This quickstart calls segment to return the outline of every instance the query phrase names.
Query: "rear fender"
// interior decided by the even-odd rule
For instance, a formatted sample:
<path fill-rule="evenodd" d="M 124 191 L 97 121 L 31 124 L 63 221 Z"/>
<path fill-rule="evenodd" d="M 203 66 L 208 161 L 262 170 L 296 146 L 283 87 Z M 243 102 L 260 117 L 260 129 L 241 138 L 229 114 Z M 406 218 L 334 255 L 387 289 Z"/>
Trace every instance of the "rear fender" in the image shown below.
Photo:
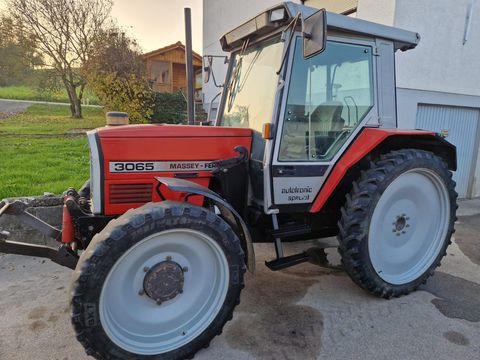
<path fill-rule="evenodd" d="M 208 188 L 193 182 L 184 179 L 164 177 L 155 177 L 156 180 L 167 187 L 172 191 L 186 193 L 190 195 L 200 195 L 209 198 L 219 209 L 223 218 L 232 228 L 236 232 L 240 239 L 247 258 L 247 267 L 249 271 L 254 272 L 255 268 L 255 257 L 252 239 L 248 227 L 242 218 L 234 208 L 217 194 Z"/>
<path fill-rule="evenodd" d="M 351 189 L 352 176 L 364 169 L 370 160 L 390 151 L 405 148 L 413 148 L 430 151 L 441 157 L 447 164 L 450 170 L 455 171 L 457 166 L 456 153 L 456 147 L 434 132 L 419 130 L 409 130 L 365 128 L 340 158 L 312 204 L 309 211 L 312 213 L 318 213 L 329 200 L 342 199 L 339 203 L 343 203 L 345 196 Z M 339 201 L 333 201 L 335 204 Z"/>

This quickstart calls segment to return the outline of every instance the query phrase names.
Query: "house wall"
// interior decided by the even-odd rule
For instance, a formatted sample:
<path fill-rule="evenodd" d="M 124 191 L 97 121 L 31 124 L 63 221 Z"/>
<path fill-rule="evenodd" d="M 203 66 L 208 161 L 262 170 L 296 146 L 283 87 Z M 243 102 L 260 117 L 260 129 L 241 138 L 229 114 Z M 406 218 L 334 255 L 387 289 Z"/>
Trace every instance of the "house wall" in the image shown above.
<path fill-rule="evenodd" d="M 187 88 L 186 86 L 185 52 L 181 49 L 174 49 L 161 54 L 149 56 L 146 61 L 147 73 L 150 73 L 151 65 L 153 61 L 163 61 L 170 64 L 170 82 L 166 84 L 154 83 L 153 87 L 155 91 L 164 92 L 173 92 Z M 194 72 L 202 68 L 202 60 L 193 57 Z"/>
<path fill-rule="evenodd" d="M 176 63 L 183 64 L 185 64 L 185 53 L 183 50 L 179 49 L 174 49 L 172 50 L 161 54 L 153 55 L 149 57 L 148 56 L 148 60 L 158 60 Z M 193 59 L 193 64 L 197 66 L 201 66 L 202 64 L 201 60 L 194 58 Z"/>
<path fill-rule="evenodd" d="M 418 32 L 421 36 L 421 41 L 415 50 L 397 54 L 396 58 L 397 66 L 397 87 L 460 94 L 480 96 L 478 62 L 471 60 L 480 58 L 480 1 L 472 0 L 400 0 L 382 0 L 382 7 L 378 6 L 378 0 L 359 0 L 358 5 L 357 17 L 363 19 Z M 463 43 L 468 11 L 473 3 L 473 13 L 468 40 L 465 44 Z"/>

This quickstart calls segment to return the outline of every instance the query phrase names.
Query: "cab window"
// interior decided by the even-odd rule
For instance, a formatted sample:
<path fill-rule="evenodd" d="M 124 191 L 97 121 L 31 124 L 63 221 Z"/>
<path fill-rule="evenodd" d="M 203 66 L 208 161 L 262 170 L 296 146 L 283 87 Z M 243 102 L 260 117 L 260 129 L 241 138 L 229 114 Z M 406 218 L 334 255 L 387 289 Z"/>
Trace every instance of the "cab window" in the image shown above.
<path fill-rule="evenodd" d="M 296 40 L 294 59 L 287 98 L 287 103 L 283 117 L 283 127 L 280 144 L 279 161 L 330 161 L 347 140 L 349 136 L 372 108 L 374 104 L 372 50 L 370 46 L 358 45 L 329 41 L 324 52 L 307 60 L 303 59 L 302 46 L 302 38 Z"/>

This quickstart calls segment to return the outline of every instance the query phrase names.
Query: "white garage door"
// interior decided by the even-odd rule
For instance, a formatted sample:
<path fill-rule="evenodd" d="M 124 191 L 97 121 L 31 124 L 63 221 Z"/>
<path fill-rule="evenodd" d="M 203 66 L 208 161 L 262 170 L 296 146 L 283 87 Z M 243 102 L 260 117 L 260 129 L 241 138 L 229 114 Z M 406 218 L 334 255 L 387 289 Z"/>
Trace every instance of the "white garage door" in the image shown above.
<path fill-rule="evenodd" d="M 472 175 L 474 163 L 478 149 L 477 137 L 480 114 L 480 110 L 469 108 L 419 104 L 417 112 L 417 128 L 422 129 L 448 133 L 447 140 L 457 147 L 457 170 L 454 174 L 454 179 L 457 183 L 456 190 L 461 198 L 469 197 L 469 186 Z"/>

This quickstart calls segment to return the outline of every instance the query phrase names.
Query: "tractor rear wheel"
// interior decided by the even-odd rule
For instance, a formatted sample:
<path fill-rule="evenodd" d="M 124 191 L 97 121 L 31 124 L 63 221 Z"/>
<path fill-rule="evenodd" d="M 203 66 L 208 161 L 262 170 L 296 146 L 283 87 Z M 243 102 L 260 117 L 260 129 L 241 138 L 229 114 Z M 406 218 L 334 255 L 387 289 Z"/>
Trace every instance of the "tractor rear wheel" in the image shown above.
<path fill-rule="evenodd" d="M 87 354 L 100 359 L 149 359 L 168 360 L 192 358 L 197 351 L 208 346 L 211 339 L 221 332 L 225 323 L 232 318 L 233 309 L 238 304 L 245 271 L 244 254 L 238 238 L 227 223 L 218 216 L 204 208 L 188 204 L 165 201 L 157 204 L 151 203 L 130 211 L 110 223 L 103 231 L 96 235 L 87 249 L 81 256 L 73 276 L 72 299 L 72 322 L 78 339 L 86 349 Z"/>
<path fill-rule="evenodd" d="M 339 225 L 339 250 L 344 268 L 354 282 L 371 293 L 384 298 L 398 297 L 414 290 L 431 276 L 446 253 L 454 228 L 456 217 L 456 200 L 455 183 L 452 179 L 452 174 L 443 160 L 431 152 L 414 149 L 405 149 L 390 152 L 371 164 L 370 169 L 362 173 L 358 181 L 354 182 L 352 191 L 348 194 Z"/>

